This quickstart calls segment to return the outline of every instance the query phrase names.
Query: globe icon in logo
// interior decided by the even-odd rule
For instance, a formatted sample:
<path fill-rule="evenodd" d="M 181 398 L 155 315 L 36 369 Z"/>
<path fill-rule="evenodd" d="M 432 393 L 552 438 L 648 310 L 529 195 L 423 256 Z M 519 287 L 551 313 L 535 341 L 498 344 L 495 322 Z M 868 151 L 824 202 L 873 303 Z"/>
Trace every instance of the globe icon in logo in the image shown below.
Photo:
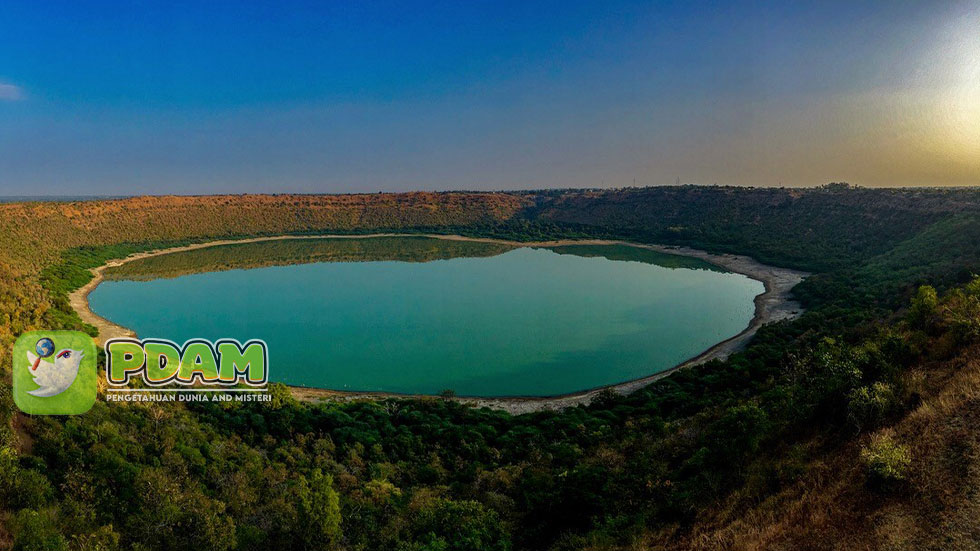
<path fill-rule="evenodd" d="M 47 357 L 51 356 L 54 352 L 54 345 L 53 341 L 49 338 L 43 338 L 38 340 L 36 344 L 36 352 L 38 356 L 43 357 Z"/>

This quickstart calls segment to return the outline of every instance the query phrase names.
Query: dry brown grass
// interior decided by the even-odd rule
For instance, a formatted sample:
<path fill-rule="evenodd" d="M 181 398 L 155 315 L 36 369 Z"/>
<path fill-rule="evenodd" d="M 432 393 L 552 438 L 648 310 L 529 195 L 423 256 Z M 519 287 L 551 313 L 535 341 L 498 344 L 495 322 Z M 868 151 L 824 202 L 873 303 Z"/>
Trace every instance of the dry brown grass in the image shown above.
<path fill-rule="evenodd" d="M 908 481 L 897 488 L 882 491 L 869 489 L 859 457 L 861 445 L 869 440 L 868 435 L 831 450 L 819 451 L 820 442 L 811 442 L 805 455 L 810 458 L 804 476 L 778 493 L 761 501 L 753 501 L 751 490 L 744 489 L 701 515 L 692 529 L 681 536 L 672 531 L 650 535 L 638 548 L 655 549 L 804 551 L 813 550 L 980 550 L 980 346 L 973 346 L 956 357 L 909 373 L 905 378 L 922 395 L 922 403 L 889 428 L 898 440 L 911 448 L 913 461 Z"/>

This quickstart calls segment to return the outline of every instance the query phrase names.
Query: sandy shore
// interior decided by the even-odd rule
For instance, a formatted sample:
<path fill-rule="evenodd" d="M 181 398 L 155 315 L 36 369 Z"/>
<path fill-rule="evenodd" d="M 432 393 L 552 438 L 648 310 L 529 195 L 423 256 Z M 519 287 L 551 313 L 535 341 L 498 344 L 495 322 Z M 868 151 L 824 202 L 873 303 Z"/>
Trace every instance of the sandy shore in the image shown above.
<path fill-rule="evenodd" d="M 744 347 L 761 326 L 767 323 L 798 317 L 802 312 L 801 306 L 790 298 L 791 289 L 808 275 L 804 272 L 765 265 L 747 256 L 709 253 L 684 247 L 671 247 L 605 240 L 567 240 L 524 242 L 450 235 L 424 235 L 431 238 L 508 244 L 517 247 L 549 247 L 569 245 L 624 245 L 666 253 L 694 257 L 762 282 L 766 290 L 755 298 L 755 315 L 745 330 L 671 369 L 635 380 L 572 394 L 548 397 L 456 397 L 457 401 L 479 407 L 489 407 L 517 414 L 543 410 L 555 410 L 588 403 L 599 394 L 608 390 L 621 394 L 628 394 L 678 370 L 716 359 L 724 359 Z M 109 338 L 136 335 L 132 331 L 103 318 L 91 311 L 87 298 L 89 293 L 101 283 L 105 269 L 142 258 L 223 245 L 287 239 L 358 239 L 380 237 L 420 237 L 416 234 L 379 233 L 363 235 L 276 236 L 236 240 L 223 240 L 138 253 L 122 259 L 114 260 L 92 270 L 93 279 L 87 284 L 69 294 L 70 303 L 84 321 L 98 328 L 100 335 L 95 339 L 100 345 Z M 302 400 L 351 400 L 395 397 L 410 398 L 433 398 L 428 396 L 381 393 L 356 393 L 297 387 L 292 387 L 293 395 Z"/>

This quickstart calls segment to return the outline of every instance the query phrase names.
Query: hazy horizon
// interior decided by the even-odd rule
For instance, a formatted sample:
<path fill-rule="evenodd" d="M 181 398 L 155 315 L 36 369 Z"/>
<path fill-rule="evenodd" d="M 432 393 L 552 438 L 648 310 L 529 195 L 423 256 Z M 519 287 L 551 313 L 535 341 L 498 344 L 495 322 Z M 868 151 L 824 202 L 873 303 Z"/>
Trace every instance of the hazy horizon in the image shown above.
<path fill-rule="evenodd" d="M 0 9 L 0 196 L 210 195 L 232 193 L 336 193 L 622 187 L 675 184 L 810 187 L 838 180 L 869 187 L 980 185 L 980 0 L 940 2 L 814 2 L 797 4 L 737 2 L 723 8 L 701 2 L 517 3 L 382 3 L 369 6 L 296 2 L 121 6 L 109 4 L 5 2 Z"/>
<path fill-rule="evenodd" d="M 397 191 L 303 192 L 281 191 L 217 192 L 209 193 L 148 193 L 107 195 L 103 194 L 80 194 L 0 195 L 0 203 L 43 201 L 57 201 L 64 202 L 124 199 L 139 197 L 164 197 L 168 196 L 191 197 L 201 197 L 247 195 L 365 195 L 419 193 L 527 193 L 557 191 L 574 191 L 632 189 L 674 187 L 678 184 L 664 184 L 666 185 L 606 187 L 567 187 L 511 189 L 452 189 L 440 190 L 408 189 Z M 901 186 L 859 186 L 850 183 L 851 187 L 881 190 L 959 190 L 980 189 L 980 184 L 973 185 Z M 678 186 L 719 187 L 726 187 L 748 189 L 817 189 L 828 184 L 800 186 L 767 186 L 704 184 L 681 184 Z M 839 182 L 827 182 L 830 184 Z"/>

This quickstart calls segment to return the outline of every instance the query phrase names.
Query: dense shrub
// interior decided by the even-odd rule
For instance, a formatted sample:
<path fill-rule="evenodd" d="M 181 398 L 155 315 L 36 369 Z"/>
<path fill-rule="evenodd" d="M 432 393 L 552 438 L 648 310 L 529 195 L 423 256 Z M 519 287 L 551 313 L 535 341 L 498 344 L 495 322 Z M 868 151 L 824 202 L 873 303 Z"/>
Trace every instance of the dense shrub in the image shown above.
<path fill-rule="evenodd" d="M 38 511 L 31 509 L 22 509 L 15 517 L 12 524 L 14 539 L 13 551 L 68 551 L 68 545 L 61 533 L 55 516 L 51 510 Z"/>
<path fill-rule="evenodd" d="M 869 483 L 877 487 L 886 487 L 892 484 L 906 479 L 912 460 L 910 449 L 897 441 L 893 433 L 889 431 L 883 431 L 872 436 L 868 445 L 861 450 L 861 459 L 867 471 Z"/>
<path fill-rule="evenodd" d="M 868 429 L 873 429 L 881 425 L 887 417 L 891 413 L 898 407 L 894 386 L 888 382 L 876 381 L 871 385 L 853 389 L 849 395 L 848 414 L 848 420 L 854 429 L 859 432 Z"/>

